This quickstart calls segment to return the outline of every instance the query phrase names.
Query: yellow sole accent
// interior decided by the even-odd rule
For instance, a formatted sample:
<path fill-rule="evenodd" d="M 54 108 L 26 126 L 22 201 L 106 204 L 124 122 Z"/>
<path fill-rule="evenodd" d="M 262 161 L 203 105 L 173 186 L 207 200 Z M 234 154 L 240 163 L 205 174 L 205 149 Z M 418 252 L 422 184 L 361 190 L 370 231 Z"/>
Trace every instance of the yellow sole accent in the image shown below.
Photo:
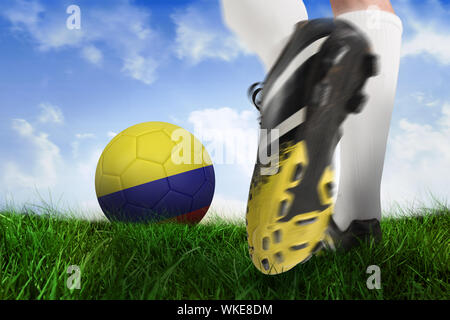
<path fill-rule="evenodd" d="M 330 205 L 324 210 L 299 214 L 287 222 L 277 221 L 284 215 L 279 215 L 280 211 L 285 213 L 288 209 L 282 210 L 282 207 L 287 208 L 293 203 L 294 195 L 287 190 L 300 185 L 301 179 L 292 180 L 299 163 L 303 168 L 303 173 L 308 167 L 308 155 L 305 141 L 301 141 L 295 145 L 284 148 L 280 155 L 281 157 L 278 173 L 270 176 L 260 176 L 256 185 L 252 185 L 248 204 L 247 223 L 248 241 L 252 260 L 257 269 L 266 274 L 275 275 L 289 270 L 298 264 L 309 259 L 318 243 L 324 238 L 328 223 L 333 211 L 333 200 L 327 190 L 327 184 L 333 181 L 333 172 L 329 166 L 325 169 L 317 186 L 320 201 L 324 205 Z"/>

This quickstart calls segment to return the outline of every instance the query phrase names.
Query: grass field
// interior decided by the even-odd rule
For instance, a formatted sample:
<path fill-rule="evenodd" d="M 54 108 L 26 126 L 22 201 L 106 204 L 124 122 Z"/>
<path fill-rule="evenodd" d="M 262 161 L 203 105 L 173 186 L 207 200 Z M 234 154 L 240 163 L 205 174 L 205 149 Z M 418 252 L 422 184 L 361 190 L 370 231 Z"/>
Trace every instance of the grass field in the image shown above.
<path fill-rule="evenodd" d="M 147 225 L 82 221 L 74 219 L 60 219 L 50 216 L 27 215 L 0 211 L 0 299 L 446 299 L 450 299 L 449 270 L 449 246 L 450 212 L 448 207 L 443 207 L 422 212 L 420 217 L 389 218 L 382 220 L 383 242 L 375 246 L 366 245 L 348 252 L 326 252 L 284 274 L 273 276 L 263 275 L 253 267 L 247 252 L 246 233 L 244 225 L 217 221 L 192 227 L 174 224 Z M 381 270 L 381 290 L 369 290 L 366 286 L 368 265 L 378 265 Z M 81 270 L 81 288 L 69 290 L 66 286 L 68 277 L 67 268 L 71 265 L 78 265 Z"/>

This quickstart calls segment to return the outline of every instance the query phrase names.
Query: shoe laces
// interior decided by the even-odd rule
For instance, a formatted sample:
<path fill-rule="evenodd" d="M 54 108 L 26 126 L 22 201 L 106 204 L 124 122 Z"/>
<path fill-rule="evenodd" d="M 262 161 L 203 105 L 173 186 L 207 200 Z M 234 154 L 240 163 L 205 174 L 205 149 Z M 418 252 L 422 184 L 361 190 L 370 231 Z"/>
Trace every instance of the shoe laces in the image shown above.
<path fill-rule="evenodd" d="M 264 83 L 262 82 L 254 82 L 249 88 L 247 92 L 248 97 L 251 103 L 255 106 L 259 113 L 258 121 L 261 126 L 262 120 L 261 106 L 262 100 L 262 91 Z"/>
<path fill-rule="evenodd" d="M 255 106 L 257 110 L 261 112 L 262 95 L 261 95 L 264 83 L 262 82 L 254 82 L 249 88 L 247 92 L 248 97 L 251 103 Z"/>

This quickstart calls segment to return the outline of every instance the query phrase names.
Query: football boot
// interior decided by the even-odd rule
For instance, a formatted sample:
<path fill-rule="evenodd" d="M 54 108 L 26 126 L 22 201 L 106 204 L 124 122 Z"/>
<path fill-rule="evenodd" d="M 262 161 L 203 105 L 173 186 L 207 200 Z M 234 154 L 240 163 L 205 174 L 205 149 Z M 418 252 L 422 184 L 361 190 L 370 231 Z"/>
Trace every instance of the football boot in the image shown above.
<path fill-rule="evenodd" d="M 366 99 L 362 91 L 367 79 L 376 74 L 376 58 L 372 52 L 369 43 L 362 33 L 345 21 L 332 19 L 316 19 L 298 23 L 290 39 L 262 84 L 253 85 L 249 90 L 249 95 L 260 112 L 260 123 L 261 131 L 258 149 L 258 155 L 251 182 L 246 215 L 247 236 L 250 256 L 257 269 L 266 274 L 278 274 L 289 270 L 298 264 L 306 261 L 323 246 L 324 239 L 329 236 L 326 232 L 333 212 L 334 171 L 332 163 L 335 148 L 340 138 L 340 127 L 348 114 L 360 112 Z"/>

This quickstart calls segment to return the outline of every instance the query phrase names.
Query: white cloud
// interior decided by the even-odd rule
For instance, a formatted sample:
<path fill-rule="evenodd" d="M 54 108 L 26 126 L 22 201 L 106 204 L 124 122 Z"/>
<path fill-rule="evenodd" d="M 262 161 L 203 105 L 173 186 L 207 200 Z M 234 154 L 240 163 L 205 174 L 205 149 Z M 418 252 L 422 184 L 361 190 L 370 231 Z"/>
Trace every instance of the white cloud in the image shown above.
<path fill-rule="evenodd" d="M 41 103 L 39 106 L 40 110 L 41 108 L 41 113 L 39 117 L 39 121 L 42 123 L 52 123 L 61 124 L 64 122 L 64 118 L 63 114 L 61 110 L 58 106 L 53 105 L 49 103 Z"/>
<path fill-rule="evenodd" d="M 92 146 L 79 144 L 94 137 L 92 134 L 76 134 L 77 148 L 83 145 L 83 149 L 75 151 L 80 155 L 76 158 L 64 157 L 61 153 L 60 148 L 52 141 L 47 133 L 40 132 L 25 119 L 13 119 L 11 128 L 22 141 L 18 145 L 27 156 L 26 162 L 20 163 L 16 161 L 6 161 L 0 168 L 0 195 L 4 196 L 19 205 L 25 204 L 29 205 L 46 206 L 46 203 L 58 210 L 76 215 L 80 218 L 91 219 L 104 219 L 97 201 L 95 191 L 95 171 L 102 149 L 98 144 Z"/>
<path fill-rule="evenodd" d="M 118 134 L 112 131 L 108 131 L 107 134 L 106 134 L 108 138 L 113 138 Z"/>
<path fill-rule="evenodd" d="M 430 107 L 434 107 L 440 104 L 440 100 L 437 99 L 437 100 L 430 101 L 425 103 L 425 106 Z"/>
<path fill-rule="evenodd" d="M 439 99 L 435 99 L 434 97 L 430 95 L 420 91 L 416 91 L 409 95 L 419 104 L 422 105 L 429 107 L 434 107 L 441 104 Z"/>
<path fill-rule="evenodd" d="M 450 134 L 450 102 L 449 104 L 448 102 L 444 104 L 442 108 L 442 116 L 438 121 L 439 125 L 443 128 L 444 128 L 444 132 L 448 135 Z M 447 146 L 449 146 L 450 148 L 450 140 L 447 140 Z"/>
<path fill-rule="evenodd" d="M 424 55 L 432 58 L 444 65 L 450 65 L 450 36 L 448 23 L 448 15 L 450 12 L 443 7 L 439 1 L 431 0 L 425 1 L 426 7 L 426 12 L 422 12 L 418 6 L 409 1 L 403 1 L 395 4 L 396 8 L 402 18 L 403 22 L 412 32 L 412 36 L 404 38 L 402 45 L 402 57 Z"/>
<path fill-rule="evenodd" d="M 156 70 L 158 65 L 151 55 L 159 52 L 157 45 L 158 41 L 158 34 L 149 27 L 150 13 L 147 9 L 135 6 L 127 1 L 121 1 L 102 8 L 87 8 L 81 5 L 82 27 L 78 30 L 70 30 L 65 27 L 65 20 L 68 16 L 64 10 L 52 10 L 38 1 L 27 1 L 19 0 L 12 6 L 3 10 L 1 14 L 7 18 L 12 25 L 12 31 L 29 36 L 40 51 L 71 49 L 80 50 L 80 55 L 89 62 L 95 65 L 100 66 L 105 58 L 103 52 L 117 55 L 122 62 L 120 70 L 129 76 L 146 84 L 151 84 L 156 78 Z M 105 48 L 102 52 L 99 47 Z"/>
<path fill-rule="evenodd" d="M 173 115 L 169 115 L 169 119 L 174 123 L 176 124 L 177 123 L 181 123 L 181 120 L 177 117 Z"/>
<path fill-rule="evenodd" d="M 450 104 L 446 103 L 442 106 L 440 119 L 434 125 L 417 123 L 403 118 L 397 123 L 398 133 L 391 136 L 388 146 L 388 154 L 384 171 L 382 188 L 384 205 L 394 201 L 401 203 L 409 203 L 414 200 L 425 203 L 430 200 L 429 192 L 446 201 L 450 198 L 450 190 L 448 186 L 448 177 L 450 177 Z"/>
<path fill-rule="evenodd" d="M 416 91 L 418 92 L 414 92 L 411 94 L 411 98 L 412 96 L 418 103 L 422 103 L 424 101 L 425 97 L 425 93 L 420 91 Z"/>
<path fill-rule="evenodd" d="M 101 51 L 97 48 L 95 46 L 89 45 L 82 49 L 82 56 L 88 61 L 95 65 L 101 65 L 103 59 L 103 55 Z"/>
<path fill-rule="evenodd" d="M 2 167 L 3 175 L 0 180 L 4 186 L 9 189 L 12 190 L 19 188 L 23 189 L 26 188 L 28 192 L 30 188 L 36 186 L 36 180 L 33 176 L 25 174 L 17 163 L 13 162 L 8 162 Z M 12 192 L 15 193 L 17 192 Z"/>
<path fill-rule="evenodd" d="M 188 59 L 191 63 L 195 64 L 207 59 L 218 59 L 230 61 L 247 52 L 234 35 L 230 33 L 224 28 L 218 26 L 217 19 L 221 19 L 220 15 L 216 15 L 206 8 L 190 6 L 184 10 L 180 10 L 172 15 L 172 19 L 176 26 L 175 51 L 179 59 Z"/>
<path fill-rule="evenodd" d="M 79 156 L 79 152 L 80 142 L 78 141 L 73 141 L 71 144 L 73 157 L 76 158 Z"/>
<path fill-rule="evenodd" d="M 91 181 L 92 183 L 95 179 L 95 172 L 97 165 L 99 159 L 103 150 L 99 148 L 97 148 L 90 152 L 90 153 L 86 159 L 84 161 L 77 163 L 77 171 L 80 175 L 81 178 L 86 181 Z"/>
<path fill-rule="evenodd" d="M 26 143 L 30 144 L 34 151 L 33 157 L 30 160 L 30 166 L 25 169 L 21 168 L 16 162 L 7 162 L 3 171 L 2 183 L 9 188 L 16 189 L 44 188 L 53 187 L 56 185 L 58 178 L 57 170 L 61 163 L 60 149 L 49 139 L 49 136 L 44 132 L 37 133 L 29 122 L 23 119 L 14 119 L 12 122 L 12 129 L 22 137 Z M 31 170 L 26 169 L 31 168 Z"/>
<path fill-rule="evenodd" d="M 95 138 L 95 135 L 91 133 L 79 133 L 74 136 L 78 139 L 90 139 Z"/>
<path fill-rule="evenodd" d="M 222 219 L 225 219 L 238 222 L 243 222 L 245 219 L 245 215 L 247 203 L 245 201 L 234 199 L 222 194 L 215 194 L 211 205 L 209 210 L 202 223 L 206 223 L 210 221 L 214 221 L 214 218 L 219 217 Z"/>
<path fill-rule="evenodd" d="M 145 58 L 141 56 L 137 55 L 138 56 L 129 57 L 125 59 L 122 71 L 134 79 L 139 80 L 148 85 L 152 83 L 156 80 L 156 72 L 157 64 L 155 60 L 151 58 Z"/>
<path fill-rule="evenodd" d="M 239 112 L 227 107 L 216 109 L 204 109 L 191 112 L 188 118 L 188 122 L 194 126 L 194 135 L 204 144 L 211 156 L 214 164 L 231 164 L 236 165 L 248 176 L 250 176 L 253 168 L 257 150 L 258 125 L 255 112 L 248 110 Z"/>
<path fill-rule="evenodd" d="M 79 154 L 80 142 L 80 140 L 93 139 L 95 138 L 95 135 L 91 133 L 77 133 L 79 134 L 75 134 L 76 140 L 71 143 L 73 157 L 76 158 L 78 158 Z"/>
<path fill-rule="evenodd" d="M 23 119 L 13 119 L 12 124 L 12 128 L 18 133 L 22 136 L 23 136 L 27 137 L 32 135 L 34 130 L 30 123 Z"/>
<path fill-rule="evenodd" d="M 416 29 L 413 37 L 404 41 L 402 45 L 402 57 L 410 56 L 414 56 L 422 54 L 426 54 L 434 58 L 443 65 L 450 65 L 450 34 L 444 30 L 439 30 L 430 26 L 420 25 L 420 27 Z"/>
<path fill-rule="evenodd" d="M 19 0 L 14 3 L 14 5 L 4 10 L 3 11 L 3 15 L 13 24 L 13 30 L 30 34 L 37 45 L 39 50 L 45 51 L 66 46 L 75 46 L 79 44 L 85 36 L 83 30 L 69 30 L 65 28 L 65 24 L 61 24 L 61 21 L 65 22 L 60 15 L 50 15 L 46 14 L 44 21 L 43 16 L 46 11 L 45 7 L 38 1 L 27 1 Z"/>
<path fill-rule="evenodd" d="M 39 15 L 45 11 L 43 7 L 37 2 L 29 2 L 21 0 L 17 0 L 14 7 L 7 9 L 3 11 L 3 15 L 7 17 L 13 24 L 15 28 L 20 29 L 24 26 L 28 28 L 36 26 L 39 20 Z"/>
<path fill-rule="evenodd" d="M 210 211 L 206 217 L 205 222 L 216 216 L 230 220 L 242 222 L 245 215 L 247 194 L 256 157 L 258 141 L 258 124 L 256 112 L 252 109 L 239 111 L 226 107 L 213 109 L 209 108 L 197 110 L 190 113 L 187 120 L 193 127 L 193 133 L 204 145 L 211 157 L 216 175 L 216 189 Z"/>
<path fill-rule="evenodd" d="M 65 171 L 69 170 L 70 173 L 60 172 L 60 179 L 58 185 L 64 191 L 65 197 L 68 201 L 68 208 L 74 210 L 74 213 L 81 218 L 92 220 L 105 219 L 97 199 L 95 191 L 95 174 L 98 161 L 102 152 L 102 148 L 97 145 L 86 147 L 80 150 L 80 156 L 74 161 L 70 161 L 69 159 L 65 159 Z"/>

